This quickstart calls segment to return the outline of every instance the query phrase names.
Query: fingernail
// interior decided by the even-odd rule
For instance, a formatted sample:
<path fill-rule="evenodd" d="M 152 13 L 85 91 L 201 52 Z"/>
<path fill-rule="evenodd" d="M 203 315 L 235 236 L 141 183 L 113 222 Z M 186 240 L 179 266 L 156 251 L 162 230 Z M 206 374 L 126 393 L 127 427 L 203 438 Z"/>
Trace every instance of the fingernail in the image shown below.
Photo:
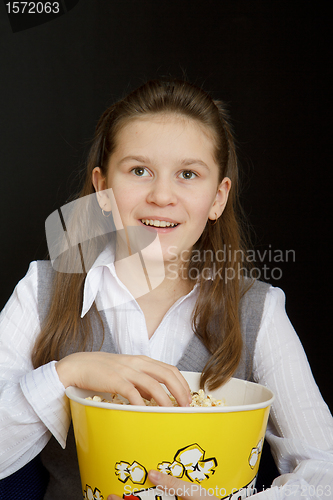
<path fill-rule="evenodd" d="M 149 478 L 154 481 L 159 481 L 161 478 L 162 474 L 159 472 L 155 470 L 150 470 L 149 473 Z"/>

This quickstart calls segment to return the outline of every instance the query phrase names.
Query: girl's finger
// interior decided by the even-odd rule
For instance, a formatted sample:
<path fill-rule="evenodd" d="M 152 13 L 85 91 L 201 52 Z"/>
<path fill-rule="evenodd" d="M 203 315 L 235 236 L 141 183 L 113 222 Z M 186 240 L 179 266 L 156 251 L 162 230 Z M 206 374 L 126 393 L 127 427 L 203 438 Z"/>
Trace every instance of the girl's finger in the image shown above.
<path fill-rule="evenodd" d="M 152 360 L 150 359 L 152 358 L 147 358 L 149 359 L 152 361 L 156 362 L 161 365 L 168 370 L 171 370 L 173 375 L 183 387 L 186 391 L 189 391 L 190 389 L 188 383 L 184 377 L 176 367 L 156 360 Z"/>
<path fill-rule="evenodd" d="M 159 382 L 164 384 L 177 401 L 180 406 L 187 406 L 191 401 L 191 397 L 189 385 L 178 369 L 170 365 L 148 358 L 140 356 L 140 361 L 144 363 L 142 369 L 145 373 Z"/>
<path fill-rule="evenodd" d="M 154 470 L 150 470 L 148 474 L 149 479 L 152 483 L 156 485 L 158 489 L 162 490 L 172 496 L 175 496 L 183 499 L 184 500 L 200 500 L 205 498 L 207 500 L 207 496 L 212 500 L 216 500 L 214 496 L 208 495 L 208 491 L 197 484 L 187 482 L 166 474 L 163 474 L 159 472 Z"/>

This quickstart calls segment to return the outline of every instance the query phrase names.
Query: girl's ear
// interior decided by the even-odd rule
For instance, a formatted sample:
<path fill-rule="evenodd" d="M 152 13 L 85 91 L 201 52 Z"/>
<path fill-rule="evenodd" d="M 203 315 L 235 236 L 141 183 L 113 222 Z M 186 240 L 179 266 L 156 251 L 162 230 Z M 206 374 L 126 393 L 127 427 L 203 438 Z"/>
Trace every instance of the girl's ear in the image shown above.
<path fill-rule="evenodd" d="M 222 214 L 225 208 L 228 198 L 229 193 L 231 188 L 231 180 L 227 177 L 225 177 L 220 184 L 218 188 L 214 202 L 210 210 L 208 219 L 213 220 L 217 220 Z"/>
<path fill-rule="evenodd" d="M 92 173 L 92 183 L 95 189 L 96 193 L 97 200 L 99 204 L 100 208 L 106 212 L 112 211 L 110 199 L 106 190 L 107 186 L 106 178 L 102 174 L 100 167 L 95 167 Z"/>

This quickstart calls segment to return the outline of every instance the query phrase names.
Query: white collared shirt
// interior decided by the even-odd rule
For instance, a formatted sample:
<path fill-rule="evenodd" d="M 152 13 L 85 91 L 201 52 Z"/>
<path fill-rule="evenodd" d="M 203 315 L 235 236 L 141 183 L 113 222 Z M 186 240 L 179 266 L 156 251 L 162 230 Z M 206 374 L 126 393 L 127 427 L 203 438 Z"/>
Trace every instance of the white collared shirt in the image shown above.
<path fill-rule="evenodd" d="M 119 352 L 134 355 L 144 355 L 176 366 L 193 335 L 191 324 L 191 316 L 197 296 L 197 286 L 189 294 L 177 300 L 167 312 L 151 338 L 149 340 L 144 314 L 134 297 L 117 276 L 114 263 L 114 252 L 108 246 L 100 255 L 88 273 L 85 281 L 81 317 L 87 313 L 96 299 L 97 309 L 104 311 L 116 346 Z"/>
<path fill-rule="evenodd" d="M 286 314 L 284 293 L 278 288 L 271 287 L 266 297 L 263 315 L 254 353 L 254 377 L 256 381 L 270 388 L 277 396 L 272 407 L 266 435 L 276 455 L 277 463 L 282 475 L 274 481 L 273 487 L 257 495 L 261 499 L 289 500 L 292 486 L 293 499 L 303 500 L 305 491 L 316 491 L 320 499 L 333 497 L 333 420 L 314 380 L 302 346 Z M 54 361 L 34 370 L 31 361 L 31 350 L 40 328 L 37 306 L 37 262 L 32 262 L 27 274 L 18 284 L 0 316 L 0 478 L 5 477 L 23 466 L 43 449 L 52 433 L 64 448 L 70 421 L 70 411 L 64 388 L 57 375 Z M 193 334 L 189 319 L 195 302 L 196 290 L 178 300 L 166 314 L 152 337 L 148 339 L 143 312 L 117 277 L 111 257 L 102 253 L 89 272 L 85 283 L 82 315 L 86 314 L 96 297 L 98 307 L 103 308 L 103 301 L 112 300 L 112 296 L 123 296 L 126 300 L 107 313 L 107 318 L 114 341 L 121 353 L 144 354 L 171 364 L 177 364 Z"/>

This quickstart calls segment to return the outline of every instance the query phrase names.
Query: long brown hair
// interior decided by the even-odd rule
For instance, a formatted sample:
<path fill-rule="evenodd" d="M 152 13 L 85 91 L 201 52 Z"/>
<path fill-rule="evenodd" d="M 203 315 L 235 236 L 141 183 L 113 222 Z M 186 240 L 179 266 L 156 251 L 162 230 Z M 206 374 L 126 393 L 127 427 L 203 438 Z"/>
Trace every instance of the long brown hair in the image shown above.
<path fill-rule="evenodd" d="M 244 256 L 246 247 L 239 222 L 241 214 L 238 198 L 238 168 L 235 146 L 227 114 L 222 102 L 214 100 L 201 88 L 184 81 L 170 79 L 149 81 L 107 109 L 101 117 L 97 125 L 87 164 L 86 179 L 78 198 L 93 194 L 92 171 L 96 166 L 100 166 L 102 173 L 106 177 L 108 161 L 116 146 L 117 133 L 129 121 L 146 115 L 172 113 L 193 119 L 208 128 L 214 137 L 215 157 L 220 169 L 219 182 L 225 177 L 231 178 L 231 188 L 224 212 L 214 225 L 209 220 L 201 236 L 194 246 L 188 268 L 188 278 L 199 282 L 199 292 L 193 316 L 193 330 L 212 354 L 202 373 L 201 385 L 212 389 L 218 387 L 234 373 L 240 360 L 242 352 L 242 338 L 239 317 L 239 304 L 242 292 L 242 279 L 244 275 Z M 85 269 L 80 273 L 70 273 L 56 272 L 54 277 L 51 305 L 33 349 L 32 358 L 34 368 L 54 359 L 59 360 L 69 349 L 82 351 L 101 348 L 93 340 L 92 321 L 103 323 L 95 306 L 81 319 L 80 315 L 82 306 L 84 282 L 86 274 L 106 243 L 104 238 L 95 238 L 85 251 Z M 87 218 L 89 210 L 97 210 L 102 223 L 103 218 L 96 200 L 87 207 Z M 204 279 L 204 271 L 211 270 L 213 279 Z M 80 261 L 80 254 L 65 257 Z M 80 231 L 85 231 L 81 219 Z"/>

